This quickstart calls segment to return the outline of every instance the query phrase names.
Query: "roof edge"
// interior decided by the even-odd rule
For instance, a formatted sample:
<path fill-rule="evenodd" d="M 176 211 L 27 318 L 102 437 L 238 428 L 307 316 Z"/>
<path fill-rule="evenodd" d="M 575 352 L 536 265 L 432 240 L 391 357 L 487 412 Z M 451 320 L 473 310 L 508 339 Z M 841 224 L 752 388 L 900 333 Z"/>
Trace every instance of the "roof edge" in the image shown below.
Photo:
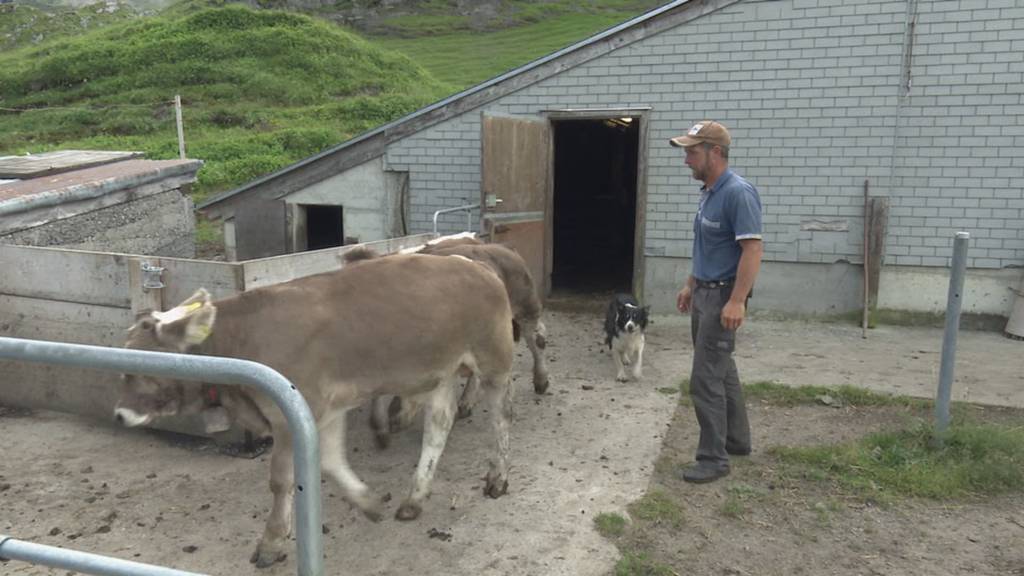
<path fill-rule="evenodd" d="M 480 93 L 519 75 L 549 63 L 591 45 L 663 15 L 687 4 L 700 5 L 704 4 L 704 0 L 675 0 L 669 3 L 639 15 L 631 19 L 575 43 L 450 96 L 374 129 L 363 133 L 340 144 L 299 161 L 231 190 L 217 194 L 197 205 L 196 209 L 200 211 L 296 170 L 382 134 L 386 134 L 395 128 L 414 119 L 428 114 L 474 94 Z"/>

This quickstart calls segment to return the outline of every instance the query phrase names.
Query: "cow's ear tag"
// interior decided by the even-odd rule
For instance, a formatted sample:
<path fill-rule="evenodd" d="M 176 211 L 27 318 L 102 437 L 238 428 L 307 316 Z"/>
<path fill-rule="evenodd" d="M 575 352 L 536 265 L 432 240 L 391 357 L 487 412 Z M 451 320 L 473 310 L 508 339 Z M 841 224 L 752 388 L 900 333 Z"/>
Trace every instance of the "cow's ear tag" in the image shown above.
<path fill-rule="evenodd" d="M 215 320 L 216 312 L 216 307 L 211 304 L 206 304 L 194 303 L 189 306 L 189 321 L 185 333 L 185 343 L 190 346 L 198 345 L 202 343 L 209 337 Z M 194 305 L 195 309 L 191 309 Z"/>

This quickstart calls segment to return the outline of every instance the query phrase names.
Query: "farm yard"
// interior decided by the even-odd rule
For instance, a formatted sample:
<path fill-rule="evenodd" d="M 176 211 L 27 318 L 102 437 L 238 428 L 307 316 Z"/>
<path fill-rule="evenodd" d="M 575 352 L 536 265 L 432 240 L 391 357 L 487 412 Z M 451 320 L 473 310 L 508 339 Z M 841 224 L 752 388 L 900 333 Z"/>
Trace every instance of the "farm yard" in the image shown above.
<path fill-rule="evenodd" d="M 481 494 L 491 433 L 481 413 L 456 423 L 436 476 L 433 493 L 418 521 L 371 523 L 337 496 L 334 485 L 324 484 L 323 530 L 328 574 L 645 574 L 1021 574 L 1024 558 L 1016 544 L 1024 534 L 1024 506 L 1019 491 L 988 499 L 975 495 L 948 501 L 900 497 L 881 504 L 847 495 L 828 483 L 805 479 L 781 483 L 776 447 L 818 445 L 854 439 L 929 415 L 900 404 L 865 408 L 837 402 L 795 406 L 750 398 L 755 454 L 736 462 L 732 476 L 708 486 L 685 485 L 674 477 L 675 468 L 691 459 L 697 429 L 690 406 L 680 403 L 678 388 L 689 370 L 690 349 L 686 316 L 656 316 L 649 330 L 643 382 L 615 383 L 613 363 L 602 343 L 600 300 L 555 296 L 545 314 L 552 388 L 536 397 L 530 384 L 530 357 L 524 346 L 517 349 L 510 493 L 494 501 Z M 0 470 L 0 534 L 210 574 L 295 574 L 294 558 L 260 571 L 247 562 L 270 506 L 266 456 L 249 459 L 226 455 L 206 442 L 50 412 L 2 409 L 3 466 Z M 858 386 L 916 396 L 931 397 L 937 378 L 941 330 L 880 326 L 863 340 L 857 327 L 835 324 L 755 319 L 742 328 L 737 361 L 747 383 L 773 381 L 793 385 Z M 1007 360 L 1019 352 L 1020 343 L 986 331 L 962 333 L 954 399 L 1024 408 L 1024 376 Z M 419 450 L 419 432 L 415 428 L 395 436 L 388 451 L 377 451 L 362 411 L 349 419 L 349 451 L 353 470 L 382 494 L 391 494 L 390 514 L 406 492 Z M 606 540 L 594 519 L 616 514 L 632 518 L 624 534 Z M 1009 409 L 963 408 L 974 417 L 1020 425 L 1021 413 Z M 61 574 L 65 572 L 11 561 L 0 565 L 5 575 Z"/>

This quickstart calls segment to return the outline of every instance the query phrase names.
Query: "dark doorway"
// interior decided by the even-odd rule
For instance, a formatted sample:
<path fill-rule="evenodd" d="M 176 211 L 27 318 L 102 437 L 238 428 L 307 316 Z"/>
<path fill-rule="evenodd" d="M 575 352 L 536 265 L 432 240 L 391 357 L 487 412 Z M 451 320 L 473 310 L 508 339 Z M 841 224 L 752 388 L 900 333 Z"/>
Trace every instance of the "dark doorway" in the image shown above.
<path fill-rule="evenodd" d="M 636 220 L 639 135 L 640 118 L 613 118 L 609 119 L 554 120 L 554 196 L 552 289 L 579 292 L 631 291 L 633 283 L 634 245 Z"/>
<path fill-rule="evenodd" d="M 327 205 L 305 205 L 306 217 L 306 232 L 307 250 L 315 250 L 343 245 L 344 241 L 343 218 L 343 207 Z"/>

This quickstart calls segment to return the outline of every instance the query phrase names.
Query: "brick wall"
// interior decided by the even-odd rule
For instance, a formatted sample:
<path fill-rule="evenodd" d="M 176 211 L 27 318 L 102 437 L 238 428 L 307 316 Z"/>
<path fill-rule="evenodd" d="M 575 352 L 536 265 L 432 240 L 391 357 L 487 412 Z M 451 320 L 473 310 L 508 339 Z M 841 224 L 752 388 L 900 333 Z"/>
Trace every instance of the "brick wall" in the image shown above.
<path fill-rule="evenodd" d="M 686 130 L 695 121 L 710 117 L 728 124 L 734 136 L 731 165 L 759 187 L 765 208 L 766 259 L 785 262 L 861 261 L 863 183 L 868 180 L 872 194 L 892 197 L 886 262 L 899 265 L 947 265 L 955 230 L 971 231 L 970 267 L 991 268 L 1024 265 L 1024 101 L 1024 5 L 1013 0 L 960 1 L 916 0 L 917 19 L 912 50 L 909 94 L 900 99 L 907 14 L 915 1 L 753 0 L 738 2 L 696 20 L 629 45 L 523 89 L 485 107 L 489 114 L 534 114 L 552 108 L 651 107 L 649 138 L 646 252 L 652 255 L 689 256 L 697 185 L 683 164 L 681 152 L 667 145 L 667 139 Z M 480 108 L 423 131 L 390 147 L 387 168 L 410 171 L 412 232 L 429 231 L 433 210 L 479 201 Z M 807 231 L 812 219 L 847 223 L 847 231 Z M 442 232 L 463 229 L 464 215 L 443 219 Z"/>

